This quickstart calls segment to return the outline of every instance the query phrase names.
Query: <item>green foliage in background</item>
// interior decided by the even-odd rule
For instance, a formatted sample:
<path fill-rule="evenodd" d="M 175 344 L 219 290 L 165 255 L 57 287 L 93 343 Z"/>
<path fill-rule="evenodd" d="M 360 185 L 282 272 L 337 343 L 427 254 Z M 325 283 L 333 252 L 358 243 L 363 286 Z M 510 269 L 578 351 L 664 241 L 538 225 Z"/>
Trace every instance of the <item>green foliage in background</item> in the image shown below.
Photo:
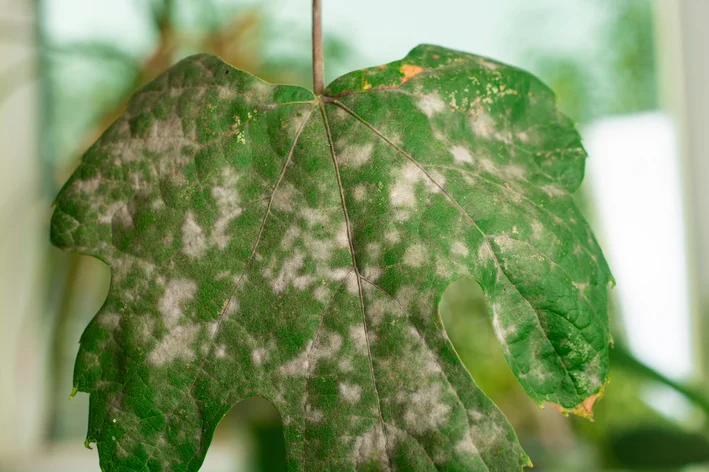
<path fill-rule="evenodd" d="M 288 470 L 516 470 L 530 463 L 505 417 L 474 383 L 445 335 L 437 306 L 450 281 L 472 276 L 485 290 L 492 323 L 512 372 L 535 403 L 550 402 L 563 411 L 588 416 L 608 377 L 607 285 L 613 280 L 597 243 L 570 195 L 580 186 L 586 156 L 572 122 L 556 109 L 552 92 L 526 72 L 471 55 L 432 46 L 419 46 L 401 61 L 344 75 L 317 96 L 302 87 L 271 85 L 207 55 L 193 56 L 177 64 L 138 92 L 123 115 L 92 146 L 57 198 L 51 237 L 57 246 L 102 259 L 113 268 L 108 298 L 83 335 L 75 372 L 75 390 L 92 393 L 87 443 L 97 443 L 103 470 L 198 470 L 220 420 L 235 403 L 257 394 L 278 408 L 284 424 Z"/>

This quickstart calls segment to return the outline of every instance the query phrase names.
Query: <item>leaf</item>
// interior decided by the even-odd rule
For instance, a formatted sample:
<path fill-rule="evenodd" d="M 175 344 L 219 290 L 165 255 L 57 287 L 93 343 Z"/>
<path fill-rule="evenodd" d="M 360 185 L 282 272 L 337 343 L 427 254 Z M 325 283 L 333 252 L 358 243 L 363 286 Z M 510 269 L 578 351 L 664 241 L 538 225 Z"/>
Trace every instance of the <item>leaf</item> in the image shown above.
<path fill-rule="evenodd" d="M 75 388 L 91 394 L 88 442 L 97 443 L 103 471 L 195 471 L 201 465 L 217 424 L 236 402 L 258 394 L 274 403 L 283 418 L 289 470 L 442 470 L 511 471 L 530 463 L 507 420 L 471 379 L 449 341 L 436 310 L 443 291 L 453 280 L 472 276 L 486 292 L 492 322 L 512 370 L 534 401 L 586 414 L 607 378 L 609 334 L 605 299 L 610 273 L 593 235 L 570 195 L 580 184 L 586 155 L 572 123 L 556 109 L 552 93 L 529 73 L 468 54 L 426 45 L 417 47 L 402 61 L 347 74 L 331 84 L 322 98 L 303 88 L 268 84 L 213 57 L 200 55 L 184 59 L 136 94 L 125 112 L 88 152 L 57 198 L 51 237 L 56 246 L 97 257 L 111 266 L 113 282 L 104 305 L 83 334 L 75 371 Z"/>

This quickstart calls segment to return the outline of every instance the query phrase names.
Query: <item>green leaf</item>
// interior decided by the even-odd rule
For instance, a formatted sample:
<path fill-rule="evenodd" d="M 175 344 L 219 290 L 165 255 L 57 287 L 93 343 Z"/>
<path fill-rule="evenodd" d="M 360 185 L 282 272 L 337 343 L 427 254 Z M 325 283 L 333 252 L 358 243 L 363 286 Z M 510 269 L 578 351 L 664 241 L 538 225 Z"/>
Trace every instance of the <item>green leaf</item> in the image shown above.
<path fill-rule="evenodd" d="M 427 45 L 417 47 L 402 61 L 345 75 L 331 84 L 321 98 L 300 87 L 270 85 L 211 56 L 185 58 L 135 95 L 125 112 L 89 151 L 56 200 L 51 239 L 59 247 L 98 257 L 112 267 L 112 283 L 106 302 L 83 334 L 75 372 L 75 387 L 91 394 L 88 441 L 98 444 L 102 469 L 109 471 L 195 471 L 201 465 L 217 424 L 235 403 L 253 395 L 263 396 L 277 406 L 285 427 L 288 470 L 442 470 L 511 471 L 530 463 L 505 417 L 476 386 L 451 345 L 436 310 L 443 291 L 454 279 L 473 277 L 486 293 L 493 325 L 514 374 L 536 403 L 551 402 L 564 410 L 587 414 L 607 379 L 609 334 L 606 308 L 607 286 L 612 277 L 593 235 L 570 195 L 580 184 L 586 155 L 572 123 L 556 109 L 552 93 L 527 72 L 464 53 Z"/>

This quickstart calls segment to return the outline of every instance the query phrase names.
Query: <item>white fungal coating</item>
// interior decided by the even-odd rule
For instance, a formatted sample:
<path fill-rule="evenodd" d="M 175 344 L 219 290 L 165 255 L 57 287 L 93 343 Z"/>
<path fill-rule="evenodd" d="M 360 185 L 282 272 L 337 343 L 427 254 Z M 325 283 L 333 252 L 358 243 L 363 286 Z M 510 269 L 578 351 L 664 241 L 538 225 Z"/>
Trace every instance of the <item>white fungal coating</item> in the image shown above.
<path fill-rule="evenodd" d="M 361 398 L 362 389 L 360 385 L 349 384 L 344 382 L 338 383 L 338 390 L 340 395 L 345 402 L 354 404 L 359 402 Z"/>
<path fill-rule="evenodd" d="M 195 258 L 201 257 L 207 249 L 206 238 L 203 230 L 197 223 L 192 212 L 188 210 L 182 229 L 182 238 L 183 246 L 182 251 L 189 256 Z"/>
<path fill-rule="evenodd" d="M 417 101 L 417 106 L 428 118 L 432 118 L 436 114 L 441 112 L 447 109 L 446 105 L 443 101 L 437 94 L 433 93 L 433 94 L 424 95 Z"/>
<path fill-rule="evenodd" d="M 463 163 L 472 164 L 473 162 L 473 157 L 469 150 L 464 147 L 460 146 L 455 146 L 450 149 L 450 152 L 453 156 L 455 161 Z"/>

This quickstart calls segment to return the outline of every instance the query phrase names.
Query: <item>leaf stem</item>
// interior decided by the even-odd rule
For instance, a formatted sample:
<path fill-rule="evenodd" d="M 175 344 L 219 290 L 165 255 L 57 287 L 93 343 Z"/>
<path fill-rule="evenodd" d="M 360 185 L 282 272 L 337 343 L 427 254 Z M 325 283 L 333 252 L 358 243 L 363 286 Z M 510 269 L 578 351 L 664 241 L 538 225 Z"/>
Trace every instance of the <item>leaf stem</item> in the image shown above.
<path fill-rule="evenodd" d="M 312 15 L 312 57 L 313 79 L 313 90 L 316 95 L 321 95 L 324 90 L 324 60 L 322 39 L 321 4 L 321 0 L 313 0 Z"/>

